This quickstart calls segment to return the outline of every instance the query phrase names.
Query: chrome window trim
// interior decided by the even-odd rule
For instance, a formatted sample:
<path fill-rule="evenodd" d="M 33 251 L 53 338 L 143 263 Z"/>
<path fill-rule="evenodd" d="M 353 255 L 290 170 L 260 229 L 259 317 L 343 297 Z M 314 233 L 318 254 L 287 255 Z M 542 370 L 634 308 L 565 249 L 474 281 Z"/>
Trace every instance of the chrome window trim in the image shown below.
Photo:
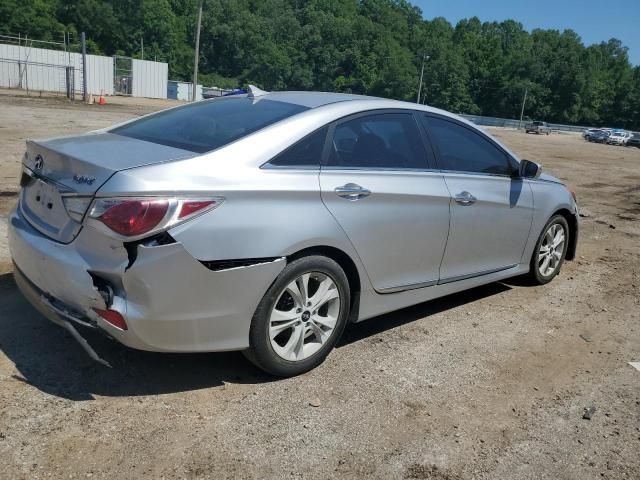
<path fill-rule="evenodd" d="M 27 175 L 33 179 L 39 180 L 56 188 L 60 194 L 64 196 L 68 196 L 77 195 L 77 191 L 76 191 L 69 187 L 32 170 L 30 168 L 23 165 L 23 172 Z M 86 196 L 91 196 L 89 195 L 83 195 Z"/>
<path fill-rule="evenodd" d="M 316 171 L 316 172 L 320 170 L 320 165 L 315 166 L 311 165 L 292 166 L 282 165 L 272 165 L 269 161 L 258 167 L 262 170 L 267 170 L 290 171 L 302 171 L 307 172 L 312 171 Z"/>
<path fill-rule="evenodd" d="M 321 166 L 321 172 L 340 171 L 377 172 L 390 173 L 434 173 L 441 174 L 442 172 L 436 169 L 426 169 L 404 168 L 406 169 L 398 168 L 374 167 L 352 167 L 330 166 Z"/>
<path fill-rule="evenodd" d="M 527 178 L 523 179 L 525 180 L 532 183 L 539 183 L 552 184 L 566 186 L 564 183 L 542 178 Z"/>
<path fill-rule="evenodd" d="M 522 178 L 515 176 L 503 174 L 499 174 L 479 172 L 472 172 L 452 170 L 440 170 L 441 173 L 444 174 L 465 175 L 487 177 L 492 177 L 503 178 L 511 180 L 518 179 L 522 180 Z"/>

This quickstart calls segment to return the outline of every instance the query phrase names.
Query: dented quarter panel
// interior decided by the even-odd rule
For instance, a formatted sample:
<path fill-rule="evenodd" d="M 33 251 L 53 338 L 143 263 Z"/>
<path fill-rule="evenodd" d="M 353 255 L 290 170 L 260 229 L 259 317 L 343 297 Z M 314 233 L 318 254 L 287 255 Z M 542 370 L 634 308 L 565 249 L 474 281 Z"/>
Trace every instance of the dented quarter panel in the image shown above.
<path fill-rule="evenodd" d="M 138 246 L 138 257 L 132 266 L 122 276 L 124 288 L 127 293 L 126 312 L 129 331 L 123 332 L 111 327 L 109 333 L 123 343 L 136 348 L 159 351 L 213 351 L 242 349 L 248 347 L 249 328 L 255 308 L 268 288 L 286 264 L 285 258 L 281 258 L 269 263 L 220 271 L 210 271 L 188 253 L 180 243 L 150 247 Z"/>

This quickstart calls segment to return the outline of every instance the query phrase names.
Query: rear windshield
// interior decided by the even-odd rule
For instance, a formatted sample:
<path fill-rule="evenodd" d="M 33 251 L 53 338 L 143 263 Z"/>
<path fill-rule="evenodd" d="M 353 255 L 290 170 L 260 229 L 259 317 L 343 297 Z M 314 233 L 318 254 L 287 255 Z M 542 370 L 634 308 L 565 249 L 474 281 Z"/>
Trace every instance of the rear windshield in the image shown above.
<path fill-rule="evenodd" d="M 307 107 L 294 104 L 265 99 L 251 99 L 247 97 L 235 97 L 198 102 L 159 113 L 111 130 L 111 133 L 200 153 L 211 151 L 279 121 L 308 109 Z"/>

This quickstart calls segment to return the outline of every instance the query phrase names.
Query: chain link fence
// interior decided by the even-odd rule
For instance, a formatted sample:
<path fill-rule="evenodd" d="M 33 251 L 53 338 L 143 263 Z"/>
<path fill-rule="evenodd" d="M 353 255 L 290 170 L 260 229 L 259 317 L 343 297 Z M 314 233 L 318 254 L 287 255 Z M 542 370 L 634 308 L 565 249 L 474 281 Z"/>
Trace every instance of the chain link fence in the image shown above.
<path fill-rule="evenodd" d="M 132 96 L 133 71 L 133 60 L 131 57 L 117 56 L 113 56 L 114 74 L 114 93 L 118 95 L 123 95 Z"/>

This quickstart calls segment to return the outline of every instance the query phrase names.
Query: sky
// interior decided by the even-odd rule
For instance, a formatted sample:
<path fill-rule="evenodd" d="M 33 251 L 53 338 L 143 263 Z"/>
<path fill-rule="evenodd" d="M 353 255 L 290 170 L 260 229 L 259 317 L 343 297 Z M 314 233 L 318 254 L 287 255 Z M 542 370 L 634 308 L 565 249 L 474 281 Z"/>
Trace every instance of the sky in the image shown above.
<path fill-rule="evenodd" d="M 498 21 L 513 19 L 523 24 L 525 29 L 530 30 L 537 28 L 562 30 L 571 28 L 580 36 L 586 45 L 617 38 L 628 48 L 631 64 L 640 65 L 640 0 L 617 0 L 612 4 L 598 0 L 413 0 L 410 2 L 422 8 L 424 18 L 444 17 L 454 25 L 461 19 L 476 16 L 482 21 Z"/>

